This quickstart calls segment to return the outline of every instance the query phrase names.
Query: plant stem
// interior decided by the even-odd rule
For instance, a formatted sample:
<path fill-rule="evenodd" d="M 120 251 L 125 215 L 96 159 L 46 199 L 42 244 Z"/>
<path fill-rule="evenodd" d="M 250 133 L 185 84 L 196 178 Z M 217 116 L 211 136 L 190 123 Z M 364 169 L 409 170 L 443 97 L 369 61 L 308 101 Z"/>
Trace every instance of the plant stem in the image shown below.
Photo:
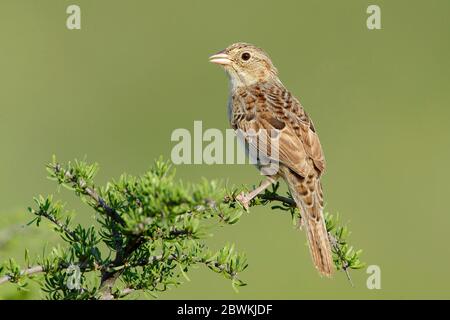
<path fill-rule="evenodd" d="M 24 270 L 20 271 L 20 275 L 23 276 L 29 276 L 38 273 L 44 272 L 44 270 L 43 266 L 41 266 L 37 265 Z M 12 277 L 8 275 L 4 275 L 6 276 L 0 277 L 0 284 L 7 283 L 5 282 L 10 282 L 12 279 Z"/>

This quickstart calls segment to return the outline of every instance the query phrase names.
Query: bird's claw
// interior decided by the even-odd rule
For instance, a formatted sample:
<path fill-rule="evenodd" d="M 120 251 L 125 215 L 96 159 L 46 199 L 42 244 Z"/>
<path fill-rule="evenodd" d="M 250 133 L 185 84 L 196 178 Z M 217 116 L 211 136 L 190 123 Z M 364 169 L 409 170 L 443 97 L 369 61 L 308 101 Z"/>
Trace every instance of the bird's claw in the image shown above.
<path fill-rule="evenodd" d="M 248 212 L 250 200 L 244 192 L 243 192 L 236 196 L 236 199 Z"/>

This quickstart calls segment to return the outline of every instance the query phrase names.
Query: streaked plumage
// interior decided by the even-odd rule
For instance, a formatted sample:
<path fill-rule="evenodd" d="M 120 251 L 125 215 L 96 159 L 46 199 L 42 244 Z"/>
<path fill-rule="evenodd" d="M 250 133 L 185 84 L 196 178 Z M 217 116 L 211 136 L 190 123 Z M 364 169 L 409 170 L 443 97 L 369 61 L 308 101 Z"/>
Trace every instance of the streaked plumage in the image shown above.
<path fill-rule="evenodd" d="M 279 144 L 279 159 L 280 167 L 278 173 L 270 178 L 276 180 L 279 176 L 285 180 L 302 214 L 302 222 L 306 229 L 310 251 L 314 264 L 321 274 L 329 276 L 333 273 L 333 262 L 330 243 L 326 229 L 323 214 L 323 196 L 320 178 L 325 169 L 325 160 L 321 145 L 314 125 L 300 103 L 284 86 L 279 79 L 277 70 L 268 56 L 261 48 L 245 43 L 237 43 L 211 57 L 211 61 L 223 66 L 230 78 L 231 86 L 229 105 L 229 114 L 231 127 L 245 131 L 252 129 L 257 132 L 261 129 L 269 130 L 278 130 Z M 263 186 L 252 194 L 251 198 L 271 183 Z M 247 141 L 250 145 L 255 141 Z"/>

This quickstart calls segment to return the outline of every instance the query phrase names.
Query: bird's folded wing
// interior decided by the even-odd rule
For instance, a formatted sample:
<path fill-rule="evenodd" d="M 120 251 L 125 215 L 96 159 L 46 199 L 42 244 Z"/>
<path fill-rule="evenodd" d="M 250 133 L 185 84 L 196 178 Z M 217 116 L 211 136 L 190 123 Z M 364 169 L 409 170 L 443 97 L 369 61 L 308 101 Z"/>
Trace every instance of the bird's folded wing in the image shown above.
<path fill-rule="evenodd" d="M 301 140 L 290 126 L 279 120 L 274 117 L 263 115 L 259 115 L 250 120 L 241 120 L 238 125 L 238 129 L 243 130 L 243 135 L 251 150 L 257 150 L 259 156 L 264 155 L 268 157 L 271 161 L 276 161 L 288 167 L 301 176 L 306 176 L 311 168 L 311 166 L 308 162 L 308 155 L 304 148 Z"/>
<path fill-rule="evenodd" d="M 290 133 L 298 137 L 302 143 L 302 148 L 313 162 L 319 174 L 323 173 L 325 169 L 325 161 L 323 152 L 318 135 L 317 134 L 313 122 L 303 108 L 298 100 L 294 97 L 284 88 L 280 92 L 272 93 L 273 89 L 268 92 L 265 104 L 269 112 L 262 113 L 262 116 L 269 115 L 280 121 L 284 121 L 285 125 L 290 128 Z"/>

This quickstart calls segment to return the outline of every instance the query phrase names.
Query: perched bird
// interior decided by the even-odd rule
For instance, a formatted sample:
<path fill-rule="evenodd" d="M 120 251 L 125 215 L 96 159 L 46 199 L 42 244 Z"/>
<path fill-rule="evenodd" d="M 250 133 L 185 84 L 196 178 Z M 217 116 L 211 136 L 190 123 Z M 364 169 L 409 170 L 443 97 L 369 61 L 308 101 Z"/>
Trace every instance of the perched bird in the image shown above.
<path fill-rule="evenodd" d="M 320 178 L 325 169 L 325 163 L 323 151 L 314 125 L 298 100 L 287 90 L 278 77 L 278 72 L 268 55 L 261 49 L 253 45 L 245 43 L 234 43 L 224 50 L 210 57 L 211 62 L 222 66 L 228 75 L 230 82 L 230 94 L 228 106 L 228 114 L 232 129 L 244 131 L 253 130 L 277 131 L 278 157 L 279 168 L 277 172 L 269 176 L 258 188 L 247 194 L 241 194 L 237 199 L 247 208 L 250 201 L 279 178 L 284 179 L 302 215 L 301 222 L 306 230 L 310 251 L 314 265 L 322 275 L 331 276 L 333 272 L 333 261 L 330 244 L 323 214 L 323 196 Z M 252 139 L 246 139 L 247 143 L 258 149 L 259 145 Z"/>

